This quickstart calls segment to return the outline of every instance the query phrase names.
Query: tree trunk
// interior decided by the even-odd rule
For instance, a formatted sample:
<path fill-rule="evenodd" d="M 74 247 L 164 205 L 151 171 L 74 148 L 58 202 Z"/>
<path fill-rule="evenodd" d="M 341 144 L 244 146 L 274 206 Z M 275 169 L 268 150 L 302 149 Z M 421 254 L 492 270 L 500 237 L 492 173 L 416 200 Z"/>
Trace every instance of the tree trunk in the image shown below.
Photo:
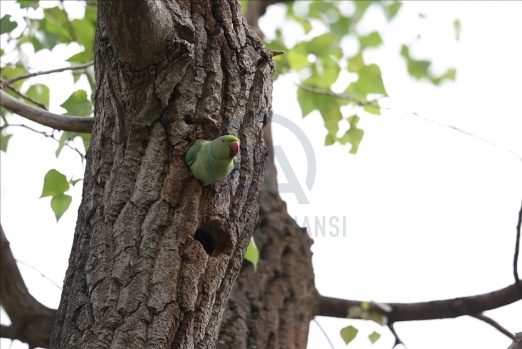
<path fill-rule="evenodd" d="M 274 161 L 271 122 L 265 130 L 265 143 L 269 150 L 269 155 L 266 162 L 264 180 L 260 196 L 260 224 L 254 235 L 257 246 L 260 251 L 260 259 L 257 272 L 249 265 L 244 265 L 234 287 L 224 316 L 219 339 L 219 347 L 239 349 L 247 348 L 270 349 L 306 349 L 310 322 L 314 317 L 319 305 L 319 295 L 315 287 L 311 248 L 312 240 L 304 228 L 300 228 L 287 212 L 286 205 L 279 195 L 277 184 L 277 174 Z M 249 1 L 246 16 L 251 27 L 262 37 L 263 33 L 259 30 L 258 21 L 269 5 L 278 2 L 277 0 Z"/>
<path fill-rule="evenodd" d="M 279 195 L 277 187 L 277 176 L 272 149 L 272 139 L 269 125 L 265 131 L 265 141 L 271 152 L 266 163 L 264 181 L 260 198 L 260 224 L 254 235 L 256 243 L 260 251 L 260 259 L 256 273 L 251 265 L 245 265 L 235 284 L 224 316 L 219 339 L 219 348 L 298 349 L 306 349 L 309 325 L 317 310 L 319 296 L 315 287 L 312 263 L 312 254 L 310 249 L 312 241 L 304 228 L 299 227 L 287 212 L 286 205 Z"/>
<path fill-rule="evenodd" d="M 236 1 L 216 0 L 186 1 L 103 1 L 99 1 L 95 52 L 96 74 L 95 111 L 96 117 L 84 180 L 84 188 L 70 260 L 51 344 L 53 348 L 213 348 L 232 285 L 241 267 L 244 252 L 258 220 L 258 194 L 262 180 L 266 151 L 263 140 L 263 128 L 270 110 L 273 66 L 270 55 L 247 25 Z M 183 161 L 186 150 L 198 139 L 213 139 L 223 134 L 235 134 L 241 139 L 241 150 L 237 169 L 226 179 L 204 188 L 192 176 Z"/>

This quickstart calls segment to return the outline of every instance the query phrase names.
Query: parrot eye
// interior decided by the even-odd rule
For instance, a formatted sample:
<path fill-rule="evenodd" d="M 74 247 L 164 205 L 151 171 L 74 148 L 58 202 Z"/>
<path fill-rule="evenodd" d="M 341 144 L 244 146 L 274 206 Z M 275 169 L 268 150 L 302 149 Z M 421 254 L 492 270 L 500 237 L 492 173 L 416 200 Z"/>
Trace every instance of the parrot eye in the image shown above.
<path fill-rule="evenodd" d="M 225 143 L 227 141 L 224 139 L 223 138 L 222 143 Z"/>

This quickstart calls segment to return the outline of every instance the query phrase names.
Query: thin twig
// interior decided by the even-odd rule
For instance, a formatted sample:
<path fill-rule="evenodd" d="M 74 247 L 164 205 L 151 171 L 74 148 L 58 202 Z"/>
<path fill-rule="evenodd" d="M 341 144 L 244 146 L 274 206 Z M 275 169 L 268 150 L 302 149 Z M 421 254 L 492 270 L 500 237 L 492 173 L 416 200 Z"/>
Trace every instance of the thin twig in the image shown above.
<path fill-rule="evenodd" d="M 47 106 L 44 104 L 32 98 L 21 92 L 15 87 L 11 85 L 7 85 L 4 87 L 8 88 L 17 94 L 21 97 L 37 105 L 43 109 L 46 110 L 48 110 Z"/>
<path fill-rule="evenodd" d="M 370 101 L 359 98 L 349 94 L 335 93 L 329 90 L 316 88 L 304 85 L 298 85 L 299 88 L 312 93 L 316 93 L 330 96 L 349 101 L 355 103 L 360 106 L 369 106 L 384 110 L 393 111 L 393 108 L 382 106 L 378 104 L 378 100 L 372 100 Z M 408 113 L 425 121 L 433 123 L 440 126 L 448 128 L 466 135 L 511 154 L 520 160 L 522 160 L 522 156 L 507 148 L 501 146 L 481 137 L 459 128 L 458 127 L 443 123 L 424 117 L 417 113 L 409 110 Z"/>
<path fill-rule="evenodd" d="M 54 140 L 59 143 L 59 139 L 56 138 L 54 134 L 54 129 L 51 134 L 47 133 L 44 131 L 40 131 L 30 127 L 24 124 L 6 124 L 1 127 L 1 129 L 12 126 L 15 127 L 21 127 L 27 129 L 43 136 L 47 138 L 50 138 Z M 82 163 L 83 165 L 85 160 L 85 155 L 77 148 L 73 146 L 71 146 L 66 140 L 63 145 L 74 151 L 79 155 Z"/>
<path fill-rule="evenodd" d="M 503 327 L 497 322 L 491 318 L 487 316 L 486 316 L 482 313 L 478 314 L 472 315 L 471 316 L 487 323 L 496 329 L 510 338 L 512 339 L 516 338 L 514 334 Z"/>
<path fill-rule="evenodd" d="M 42 277 L 46 279 L 55 286 L 61 291 L 62 289 L 60 286 L 47 276 L 35 267 L 22 261 L 15 259 L 16 262 L 32 269 L 39 273 L 41 276 Z"/>
<path fill-rule="evenodd" d="M 0 84 L 0 88 L 11 84 L 14 82 L 32 77 L 42 75 L 61 72 L 69 70 L 77 70 L 86 68 L 91 66 L 95 63 L 93 62 L 89 62 L 83 64 L 72 66 L 54 69 L 45 71 L 41 71 L 32 73 L 28 73 L 17 76 L 5 81 L 4 82 Z"/>
<path fill-rule="evenodd" d="M 321 94 L 353 102 L 360 106 L 369 106 L 377 108 L 384 108 L 379 105 L 377 100 L 372 100 L 370 101 L 363 99 L 357 97 L 349 94 L 344 93 L 340 94 L 341 93 L 335 93 L 329 90 L 317 88 L 305 85 L 298 85 L 298 88 L 308 92 Z"/>
<path fill-rule="evenodd" d="M 519 277 L 518 272 L 518 261 L 520 245 L 521 226 L 522 224 L 522 204 L 519 213 L 518 221 L 516 229 L 516 240 L 515 247 L 513 271 L 514 272 L 515 282 L 517 286 L 521 293 L 522 293 L 522 283 Z"/>
<path fill-rule="evenodd" d="M 387 325 L 393 335 L 395 339 L 395 342 L 392 348 L 394 348 L 399 345 L 401 344 L 405 347 L 406 347 L 398 335 L 394 328 L 393 323 L 391 323 Z"/>
<path fill-rule="evenodd" d="M 315 317 L 313 320 L 316 324 L 320 330 L 326 338 L 329 344 L 332 349 L 336 349 L 335 348 L 329 337 L 326 332 L 325 332 L 323 328 L 316 319 Z"/>

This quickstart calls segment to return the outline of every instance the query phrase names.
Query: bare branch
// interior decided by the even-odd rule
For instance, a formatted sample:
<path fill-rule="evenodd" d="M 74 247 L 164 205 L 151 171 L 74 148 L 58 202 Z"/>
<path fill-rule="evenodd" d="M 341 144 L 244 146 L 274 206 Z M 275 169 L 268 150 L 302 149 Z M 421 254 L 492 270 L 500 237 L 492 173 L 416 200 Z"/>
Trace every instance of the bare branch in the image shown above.
<path fill-rule="evenodd" d="M 0 256 L 2 268 L 0 268 L 0 302 L 10 319 L 12 324 L 11 326 L 0 326 L 0 336 L 13 339 L 17 339 L 29 344 L 30 347 L 48 347 L 50 340 L 50 336 L 56 315 L 56 310 L 48 308 L 37 301 L 29 292 L 21 275 L 10 248 L 9 243 L 4 233 L 2 226 L 0 224 Z"/>
<path fill-rule="evenodd" d="M 2 90 L 0 90 L 0 105 L 10 111 L 18 114 L 30 120 L 55 129 L 74 132 L 87 133 L 91 133 L 94 119 L 90 118 L 60 115 L 36 108 L 20 101 L 12 97 Z"/>
<path fill-rule="evenodd" d="M 520 245 L 521 226 L 522 222 L 522 206 L 521 204 L 516 230 L 516 240 L 515 247 L 513 271 L 514 272 L 515 282 L 518 287 L 520 292 L 522 293 L 522 283 L 519 277 L 518 272 L 518 261 Z"/>
<path fill-rule="evenodd" d="M 50 70 L 24 74 L 17 76 L 5 81 L 0 84 L 0 87 L 4 87 L 10 85 L 15 82 L 21 80 L 36 76 L 43 75 L 71 70 L 78 70 L 87 68 L 93 65 L 95 63 L 93 62 L 89 62 L 87 63 L 86 63 L 74 66 L 66 67 L 55 69 Z"/>
<path fill-rule="evenodd" d="M 0 128 L 1 129 L 8 127 L 20 127 L 24 128 L 41 135 L 47 138 L 50 138 L 54 140 L 60 144 L 60 140 L 55 137 L 54 132 L 50 134 L 43 131 L 40 131 L 30 127 L 24 124 L 6 124 Z M 65 146 L 74 151 L 79 155 L 83 165 L 85 160 L 85 156 L 79 149 L 74 146 L 71 146 L 68 141 L 65 141 L 64 146 Z"/>
<path fill-rule="evenodd" d="M 371 311 L 384 315 L 388 318 L 389 323 L 402 321 L 425 320 L 453 318 L 465 315 L 473 315 L 481 313 L 485 311 L 498 308 L 515 302 L 522 299 L 522 294 L 518 289 L 517 285 L 513 284 L 505 288 L 484 294 L 460 298 L 414 303 L 389 303 L 388 305 L 393 309 L 390 313 L 377 306 L 371 306 Z M 320 296 L 318 310 L 316 315 L 333 317 L 346 318 L 348 308 L 352 306 L 361 306 L 362 301 L 340 299 Z"/>
<path fill-rule="evenodd" d="M 17 263 L 25 266 L 32 269 L 36 272 L 40 274 L 41 278 L 42 277 L 52 284 L 61 291 L 62 289 L 62 287 L 55 282 L 50 278 L 43 273 L 37 268 L 29 264 L 19 260 L 15 260 Z"/>
<path fill-rule="evenodd" d="M 497 322 L 491 318 L 481 313 L 479 314 L 471 315 L 471 316 L 487 323 L 494 327 L 496 329 L 510 338 L 513 339 L 515 338 L 515 335 L 503 327 Z"/>
<path fill-rule="evenodd" d="M 395 339 L 395 341 L 393 347 L 394 348 L 399 345 L 404 345 L 403 341 L 401 340 L 396 331 L 392 323 L 391 323 L 387 325 L 389 329 L 393 335 Z"/>

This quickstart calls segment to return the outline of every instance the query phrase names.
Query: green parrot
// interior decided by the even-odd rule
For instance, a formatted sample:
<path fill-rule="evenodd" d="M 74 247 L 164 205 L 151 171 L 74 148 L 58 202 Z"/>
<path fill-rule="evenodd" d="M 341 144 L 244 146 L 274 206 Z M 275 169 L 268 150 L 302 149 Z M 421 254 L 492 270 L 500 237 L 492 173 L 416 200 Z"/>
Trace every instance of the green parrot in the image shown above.
<path fill-rule="evenodd" d="M 230 135 L 225 135 L 211 141 L 199 140 L 189 148 L 185 156 L 185 161 L 195 178 L 201 181 L 205 186 L 222 179 L 228 175 L 233 169 L 237 160 L 236 156 L 240 148 L 240 141 L 237 137 Z"/>

